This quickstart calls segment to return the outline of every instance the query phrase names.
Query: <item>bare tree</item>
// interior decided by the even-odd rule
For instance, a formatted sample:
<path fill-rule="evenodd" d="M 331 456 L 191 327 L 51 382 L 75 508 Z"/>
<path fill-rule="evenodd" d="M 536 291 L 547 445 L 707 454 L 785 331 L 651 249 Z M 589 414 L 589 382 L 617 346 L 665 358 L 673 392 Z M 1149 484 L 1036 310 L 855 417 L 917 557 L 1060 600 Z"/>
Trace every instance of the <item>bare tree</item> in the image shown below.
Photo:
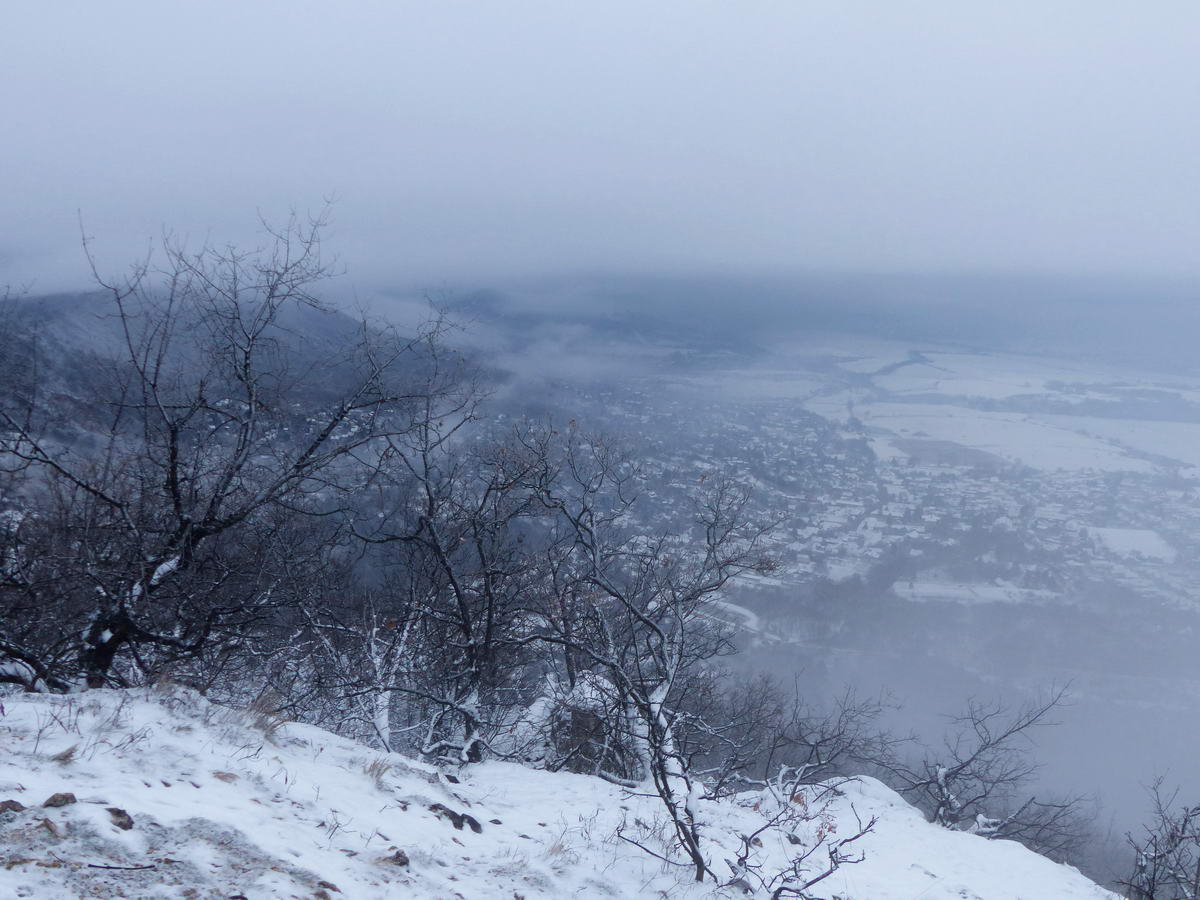
<path fill-rule="evenodd" d="M 697 769 L 707 778 L 711 797 L 749 789 L 766 789 L 782 796 L 787 791 L 782 785 L 802 786 L 894 765 L 898 750 L 914 738 L 892 734 L 880 726 L 879 718 L 890 702 L 884 697 L 861 697 L 851 687 L 819 707 L 802 698 L 798 681 L 787 693 L 767 675 L 725 684 L 717 708 L 697 717 L 685 739 L 704 748 L 699 759 L 709 767 Z"/>
<path fill-rule="evenodd" d="M 381 441 L 411 428 L 411 407 L 422 399 L 410 376 L 431 336 L 408 340 L 363 324 L 337 342 L 305 342 L 296 325 L 306 315 L 331 315 L 313 292 L 332 272 L 319 253 L 324 217 L 306 221 L 293 217 L 283 229 L 269 230 L 266 248 L 251 251 L 205 246 L 195 252 L 166 240 L 161 268 L 148 258 L 123 279 L 104 279 L 93 265 L 120 348 L 117 359 L 93 358 L 92 392 L 79 403 L 95 412 L 90 432 L 70 442 L 54 434 L 50 405 L 34 394 L 0 402 L 0 457 L 7 472 L 22 472 L 30 508 L 48 504 L 59 517 L 55 572 L 33 572 L 32 544 L 13 548 L 4 591 L 40 609 L 51 628 L 35 646 L 0 644 L 7 658 L 46 669 L 27 685 L 60 685 L 80 676 L 91 686 L 120 682 L 177 660 L 198 657 L 214 644 L 238 641 L 266 609 L 282 601 L 269 550 L 284 548 L 290 522 L 298 515 L 323 515 L 339 509 L 356 471 L 379 454 Z"/>
<path fill-rule="evenodd" d="M 512 711 L 526 703 L 524 658 L 532 651 L 520 637 L 519 609 L 533 585 L 532 545 L 525 542 L 537 510 L 525 483 L 540 462 L 519 445 L 475 428 L 482 393 L 472 372 L 456 357 L 443 357 L 431 348 L 427 399 L 415 410 L 412 430 L 389 438 L 371 483 L 379 499 L 365 510 L 357 536 L 373 549 L 375 564 L 404 578 L 404 607 L 414 615 L 408 640 L 409 656 L 378 689 L 403 695 L 404 713 L 412 725 L 423 721 L 421 740 L 412 748 L 433 760 L 456 763 L 480 761 L 486 751 L 505 756 L 510 748 L 494 746 L 491 739 L 512 723 Z"/>
<path fill-rule="evenodd" d="M 987 837 L 1018 840 L 1038 852 L 1061 859 L 1077 850 L 1087 835 L 1082 812 L 1084 797 L 1054 798 L 1022 797 L 1022 792 L 1039 769 L 1031 757 L 1032 735 L 1037 728 L 1048 725 L 1051 712 L 1065 701 L 1067 687 L 1061 687 L 1012 711 L 1002 701 L 986 702 L 971 699 L 964 713 L 951 717 L 951 728 L 940 749 L 928 749 L 916 765 L 897 763 L 884 767 L 896 787 L 924 810 L 931 822 Z"/>
<path fill-rule="evenodd" d="M 560 648 L 563 670 L 574 687 L 585 671 L 611 702 L 613 717 L 607 722 L 611 740 L 624 742 L 637 764 L 626 783 L 646 785 L 662 801 L 681 847 L 700 881 L 709 874 L 696 805 L 705 790 L 676 739 L 682 698 L 696 685 L 708 660 L 730 650 L 727 631 L 711 613 L 711 600 L 738 574 L 770 567 L 760 545 L 766 529 L 751 526 L 746 517 L 747 492 L 729 480 L 716 479 L 696 501 L 694 525 L 688 533 L 652 536 L 628 528 L 638 474 L 630 460 L 599 438 L 586 439 L 572 426 L 558 453 L 549 448 L 550 434 L 528 440 L 535 457 L 547 461 L 531 485 L 540 504 L 559 524 L 546 554 L 554 577 L 543 580 L 549 590 L 536 612 L 533 640 Z"/>

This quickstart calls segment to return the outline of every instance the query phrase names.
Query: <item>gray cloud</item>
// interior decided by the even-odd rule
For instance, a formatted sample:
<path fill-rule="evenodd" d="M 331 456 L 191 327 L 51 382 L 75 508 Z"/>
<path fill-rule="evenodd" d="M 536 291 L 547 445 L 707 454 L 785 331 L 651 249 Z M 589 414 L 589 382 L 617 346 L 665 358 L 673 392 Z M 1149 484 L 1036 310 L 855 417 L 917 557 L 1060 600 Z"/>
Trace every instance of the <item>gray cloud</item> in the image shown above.
<path fill-rule="evenodd" d="M 36 280 L 46 290 L 82 281 L 75 210 L 81 210 L 101 256 L 116 266 L 139 252 L 164 223 L 194 238 L 252 239 L 255 208 L 272 217 L 336 192 L 336 226 L 330 238 L 360 284 L 561 271 L 839 268 L 1195 273 L 1200 267 L 1200 119 L 1194 115 L 1200 75 L 1194 52 L 1200 7 L 1187 1 L 1153 3 L 760 2 L 564 3 L 559 2 L 137 3 L 24 4 L 7 9 L 0 58 L 5 98 L 0 160 L 6 188 L 0 226 L 0 281 Z"/>

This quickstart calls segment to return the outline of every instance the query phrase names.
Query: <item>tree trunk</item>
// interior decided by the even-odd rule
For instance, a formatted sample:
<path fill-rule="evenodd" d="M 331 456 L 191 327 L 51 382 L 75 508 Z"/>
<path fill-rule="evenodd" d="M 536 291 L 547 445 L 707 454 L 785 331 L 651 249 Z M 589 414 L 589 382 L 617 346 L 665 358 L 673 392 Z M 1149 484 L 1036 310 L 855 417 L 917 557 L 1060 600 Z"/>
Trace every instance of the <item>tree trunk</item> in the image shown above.
<path fill-rule="evenodd" d="M 100 610 L 93 619 L 85 635 L 83 645 L 80 650 L 80 663 L 87 688 L 100 688 L 105 686 L 116 655 L 124 644 L 129 641 L 135 631 L 134 624 L 124 609 Z"/>

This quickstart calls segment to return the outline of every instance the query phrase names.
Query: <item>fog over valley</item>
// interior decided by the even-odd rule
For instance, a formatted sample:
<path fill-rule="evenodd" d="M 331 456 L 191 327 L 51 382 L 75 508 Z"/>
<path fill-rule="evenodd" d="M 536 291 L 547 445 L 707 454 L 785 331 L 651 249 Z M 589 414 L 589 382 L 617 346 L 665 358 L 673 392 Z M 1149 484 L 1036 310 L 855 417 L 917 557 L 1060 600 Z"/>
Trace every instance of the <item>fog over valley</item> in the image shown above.
<path fill-rule="evenodd" d="M 13 8 L 0 35 L 6 199 L 0 210 L 0 897 L 729 898 L 876 900 L 1195 900 L 1200 894 L 1200 233 L 1199 7 L 1191 3 L 802 3 L 283 2 L 159 5 L 123 1 Z"/>
<path fill-rule="evenodd" d="M 605 432 L 638 447 L 641 464 L 653 473 L 651 494 L 669 519 L 678 490 L 732 462 L 753 487 L 761 516 L 776 523 L 771 541 L 781 569 L 731 588 L 730 611 L 756 661 L 840 688 L 893 692 L 909 722 L 936 729 L 935 713 L 953 711 L 967 696 L 1026 691 L 1069 682 L 1074 700 L 1038 740 L 1052 780 L 1102 799 L 1123 830 L 1144 799 L 1145 770 L 1193 784 L 1197 678 L 1195 537 L 1200 465 L 1200 378 L 1169 332 L 1190 341 L 1189 309 L 1170 289 L 1148 281 L 1142 296 L 1159 299 L 1154 322 L 1113 301 L 1111 285 L 1090 296 L 1077 283 L 1030 279 L 899 279 L 901 297 L 919 282 L 930 301 L 888 300 L 878 278 L 796 280 L 790 286 L 727 282 L 718 287 L 650 279 L 592 283 L 547 305 L 554 284 L 531 289 L 527 297 L 485 291 L 451 304 L 473 318 L 465 334 L 509 376 L 498 397 L 535 415 L 603 421 Z M 681 311 L 689 291 L 728 300 Z M 1131 759 L 1143 759 L 1142 772 L 1127 772 Z M 986 310 L 972 298 L 990 295 Z"/>

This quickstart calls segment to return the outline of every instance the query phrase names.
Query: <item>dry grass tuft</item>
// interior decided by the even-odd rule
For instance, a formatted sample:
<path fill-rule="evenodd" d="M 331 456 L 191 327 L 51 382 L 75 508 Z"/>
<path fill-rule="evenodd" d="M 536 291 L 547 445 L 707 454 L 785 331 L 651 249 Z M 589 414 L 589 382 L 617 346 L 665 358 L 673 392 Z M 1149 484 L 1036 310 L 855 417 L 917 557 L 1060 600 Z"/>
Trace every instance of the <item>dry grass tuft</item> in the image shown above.
<path fill-rule="evenodd" d="M 380 756 L 371 761 L 364 767 L 364 771 L 373 781 L 377 789 L 384 790 L 386 786 L 383 780 L 386 775 L 392 770 L 393 766 L 384 756 Z"/>
<path fill-rule="evenodd" d="M 247 708 L 250 727 L 262 732 L 267 739 L 273 742 L 279 729 L 288 721 L 280 712 L 282 698 L 275 692 L 270 689 L 259 694 Z"/>

